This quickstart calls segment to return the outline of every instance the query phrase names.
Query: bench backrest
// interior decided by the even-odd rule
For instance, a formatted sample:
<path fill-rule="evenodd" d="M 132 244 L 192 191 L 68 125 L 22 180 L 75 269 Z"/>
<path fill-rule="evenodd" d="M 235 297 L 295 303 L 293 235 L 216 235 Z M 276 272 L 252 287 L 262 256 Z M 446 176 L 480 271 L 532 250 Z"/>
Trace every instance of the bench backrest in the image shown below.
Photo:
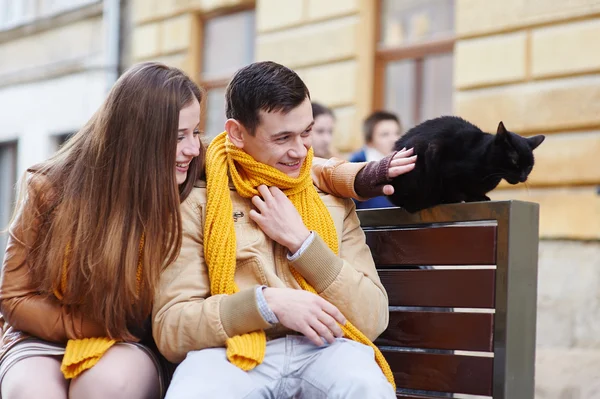
<path fill-rule="evenodd" d="M 498 399 L 533 399 L 536 320 L 538 237 L 538 204 L 517 201 L 504 201 L 445 205 L 412 214 L 398 208 L 359 211 L 358 213 L 382 281 L 388 293 L 390 310 L 389 326 L 376 342 L 386 357 L 395 375 L 399 398 L 439 398 L 440 393 L 457 393 L 486 396 Z"/>

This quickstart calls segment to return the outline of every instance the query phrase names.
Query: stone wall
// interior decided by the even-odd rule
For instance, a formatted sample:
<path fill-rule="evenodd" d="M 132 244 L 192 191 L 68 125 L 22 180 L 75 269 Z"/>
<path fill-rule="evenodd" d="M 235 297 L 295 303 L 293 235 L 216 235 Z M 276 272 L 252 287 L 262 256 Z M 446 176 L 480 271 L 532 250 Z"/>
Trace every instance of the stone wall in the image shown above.
<path fill-rule="evenodd" d="M 546 141 L 536 151 L 536 165 L 527 186 L 510 187 L 504 183 L 492 196 L 493 200 L 511 198 L 535 201 L 541 204 L 541 238 L 600 240 L 600 198 L 596 192 L 600 179 L 600 162 L 596 159 L 600 146 L 600 35 L 600 0 L 546 0 L 487 2 L 472 0 L 457 0 L 456 27 L 458 38 L 455 53 L 455 105 L 456 113 L 474 122 L 487 131 L 495 131 L 499 121 L 503 120 L 508 129 L 525 135 L 546 134 Z"/>
<path fill-rule="evenodd" d="M 257 59 L 277 61 L 296 70 L 310 89 L 312 99 L 333 108 L 337 119 L 333 145 L 340 151 L 350 151 L 362 145 L 362 139 L 359 128 L 369 109 L 372 96 L 372 70 L 373 60 L 369 50 L 373 37 L 369 31 L 373 23 L 373 10 L 364 1 L 354 0 L 319 1 L 315 0 L 296 0 L 283 2 L 279 0 L 262 0 L 257 2 Z M 281 7 L 286 7 L 286 13 L 282 12 Z M 296 12 L 290 12 L 289 7 L 293 8 Z M 288 14 L 288 18 L 281 17 Z"/>
<path fill-rule="evenodd" d="M 540 245 L 538 296 L 537 349 L 536 368 L 536 399 L 600 399 L 600 244 L 593 242 L 563 241 L 543 241 Z"/>
<path fill-rule="evenodd" d="M 501 119 L 509 129 L 525 135 L 546 134 L 546 140 L 535 152 L 536 164 L 527 185 L 510 186 L 504 183 L 491 194 L 492 199 L 518 199 L 540 203 L 540 244 L 536 376 L 536 399 L 600 399 L 600 196 L 597 191 L 600 180 L 600 42 L 600 0 L 505 0 L 501 2 L 486 2 L 475 0 L 456 0 L 456 27 L 458 39 L 455 49 L 455 112 L 472 121 L 485 130 L 494 132 Z"/>
<path fill-rule="evenodd" d="M 79 0 L 76 4 L 62 5 L 49 1 L 38 1 L 34 16 L 0 31 L 0 108 L 2 116 L 0 120 L 0 142 L 17 141 L 17 175 L 21 176 L 26 168 L 49 157 L 57 149 L 56 136 L 75 132 L 85 123 L 101 103 L 112 81 L 108 79 L 109 68 L 106 64 L 106 56 L 102 1 Z"/>
<path fill-rule="evenodd" d="M 333 108 L 338 121 L 333 143 L 340 151 L 350 151 L 361 145 L 362 138 L 359 132 L 362 119 L 369 112 L 372 99 L 373 59 L 371 50 L 373 38 L 370 27 L 374 22 L 374 9 L 368 0 L 330 0 L 326 2 L 318 0 L 259 0 L 255 2 L 239 0 L 159 0 L 135 0 L 133 10 L 134 29 L 132 49 L 134 62 L 150 59 L 162 61 L 182 68 L 196 79 L 198 75 L 201 52 L 201 29 L 202 19 L 211 15 L 254 4 L 256 11 L 256 60 L 273 60 L 295 69 L 310 88 L 313 99 Z"/>

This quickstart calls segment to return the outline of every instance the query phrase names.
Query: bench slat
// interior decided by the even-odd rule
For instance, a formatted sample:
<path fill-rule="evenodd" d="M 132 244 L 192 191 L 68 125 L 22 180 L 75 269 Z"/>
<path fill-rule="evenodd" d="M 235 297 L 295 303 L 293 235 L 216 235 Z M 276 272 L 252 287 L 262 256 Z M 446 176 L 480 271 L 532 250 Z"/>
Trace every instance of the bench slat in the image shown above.
<path fill-rule="evenodd" d="M 366 230 L 366 240 L 371 250 L 375 263 L 381 266 L 402 265 L 496 265 L 496 226 L 468 226 L 460 225 L 455 226 L 412 228 L 403 228 L 384 230 Z"/>
<path fill-rule="evenodd" d="M 390 351 L 383 348 L 382 352 L 386 358 L 393 372 L 397 386 L 406 389 L 461 393 L 476 395 L 492 395 L 493 358 L 444 354 L 405 352 Z"/>
<path fill-rule="evenodd" d="M 477 308 L 494 308 L 495 288 L 495 269 L 431 270 L 421 270 L 381 269 L 377 271 L 388 294 L 390 306 L 454 307 Z"/>
<path fill-rule="evenodd" d="M 389 327 L 382 333 L 375 343 L 384 346 L 396 346 L 427 349 L 469 350 L 474 351 L 493 352 L 493 314 L 485 313 L 455 313 L 408 311 L 390 311 Z"/>

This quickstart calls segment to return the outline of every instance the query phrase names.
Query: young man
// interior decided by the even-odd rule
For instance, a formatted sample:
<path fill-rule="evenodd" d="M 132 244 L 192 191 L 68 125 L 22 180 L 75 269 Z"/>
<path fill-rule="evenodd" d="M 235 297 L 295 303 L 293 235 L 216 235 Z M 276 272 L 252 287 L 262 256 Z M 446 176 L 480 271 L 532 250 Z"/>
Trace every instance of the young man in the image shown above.
<path fill-rule="evenodd" d="M 314 122 L 313 128 L 311 134 L 311 142 L 315 157 L 326 158 L 330 158 L 334 153 L 331 147 L 335 123 L 335 117 L 333 111 L 329 108 L 319 103 L 312 101 L 312 110 Z"/>
<path fill-rule="evenodd" d="M 181 362 L 175 374 L 166 398 L 394 398 L 393 378 L 385 360 L 371 342 L 386 328 L 388 321 L 388 299 L 378 276 L 351 200 L 318 193 L 311 181 L 310 166 L 312 161 L 311 130 L 314 123 L 308 89 L 293 70 L 272 62 L 259 62 L 243 68 L 231 79 L 226 94 L 227 130 L 213 140 L 207 152 L 207 185 L 200 182 L 182 205 L 183 241 L 179 259 L 162 272 L 153 310 L 153 332 L 160 351 L 172 362 Z"/>
<path fill-rule="evenodd" d="M 393 150 L 394 144 L 400 136 L 401 132 L 401 126 L 399 118 L 395 114 L 385 111 L 376 111 L 366 118 L 363 124 L 363 130 L 365 145 L 362 149 L 352 154 L 349 160 L 352 162 L 361 162 L 379 160 L 390 154 Z"/>
<path fill-rule="evenodd" d="M 401 131 L 401 126 L 399 118 L 393 113 L 385 111 L 376 111 L 366 118 L 363 124 L 363 131 L 365 142 L 365 146 L 360 150 L 351 155 L 349 161 L 354 162 L 378 161 L 392 153 L 395 142 L 400 137 Z M 356 209 L 382 208 L 394 206 L 385 196 L 380 196 L 364 201 L 356 201 Z"/>

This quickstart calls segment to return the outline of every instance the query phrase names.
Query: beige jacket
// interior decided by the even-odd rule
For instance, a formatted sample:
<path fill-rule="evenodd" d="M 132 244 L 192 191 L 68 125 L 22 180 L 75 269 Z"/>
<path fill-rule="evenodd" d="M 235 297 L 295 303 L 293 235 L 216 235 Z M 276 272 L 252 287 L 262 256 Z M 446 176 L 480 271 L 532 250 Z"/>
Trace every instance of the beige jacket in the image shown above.
<path fill-rule="evenodd" d="M 82 313 L 69 311 L 54 296 L 42 295 L 29 279 L 29 268 L 27 253 L 36 240 L 41 220 L 38 215 L 47 208 L 48 198 L 52 190 L 44 183 L 43 178 L 36 176 L 27 183 L 25 197 L 10 227 L 8 241 L 4 256 L 0 277 L 0 360 L 13 345 L 32 335 L 50 342 L 64 343 L 69 339 L 104 336 L 106 334 L 104 326 L 91 320 Z M 339 160 L 329 160 L 315 159 L 312 170 L 315 183 L 323 189 L 340 196 L 358 198 L 353 188 L 355 176 L 364 164 L 343 163 Z"/>
<path fill-rule="evenodd" d="M 255 299 L 255 286 L 260 285 L 301 289 L 290 272 L 286 249 L 273 241 L 248 217 L 252 202 L 241 197 L 230 186 L 230 194 L 233 205 L 235 230 L 237 240 L 235 281 L 240 291 L 232 295 L 211 295 L 207 267 L 204 260 L 203 231 L 206 203 L 205 182 L 198 182 L 186 201 L 182 204 L 183 230 L 182 250 L 177 260 L 162 273 L 153 308 L 153 335 L 160 351 L 170 362 L 181 362 L 190 351 L 213 347 L 224 347 L 226 338 L 264 328 L 270 338 L 283 335 L 285 329 L 281 326 L 272 327 L 262 318 Z M 292 264 L 318 292 L 321 296 L 338 307 L 345 316 L 370 339 L 375 339 L 388 325 L 388 298 L 379 278 L 351 199 L 339 198 L 321 193 L 321 197 L 332 216 L 338 235 L 340 253 L 337 257 L 318 235 L 302 254 Z"/>

